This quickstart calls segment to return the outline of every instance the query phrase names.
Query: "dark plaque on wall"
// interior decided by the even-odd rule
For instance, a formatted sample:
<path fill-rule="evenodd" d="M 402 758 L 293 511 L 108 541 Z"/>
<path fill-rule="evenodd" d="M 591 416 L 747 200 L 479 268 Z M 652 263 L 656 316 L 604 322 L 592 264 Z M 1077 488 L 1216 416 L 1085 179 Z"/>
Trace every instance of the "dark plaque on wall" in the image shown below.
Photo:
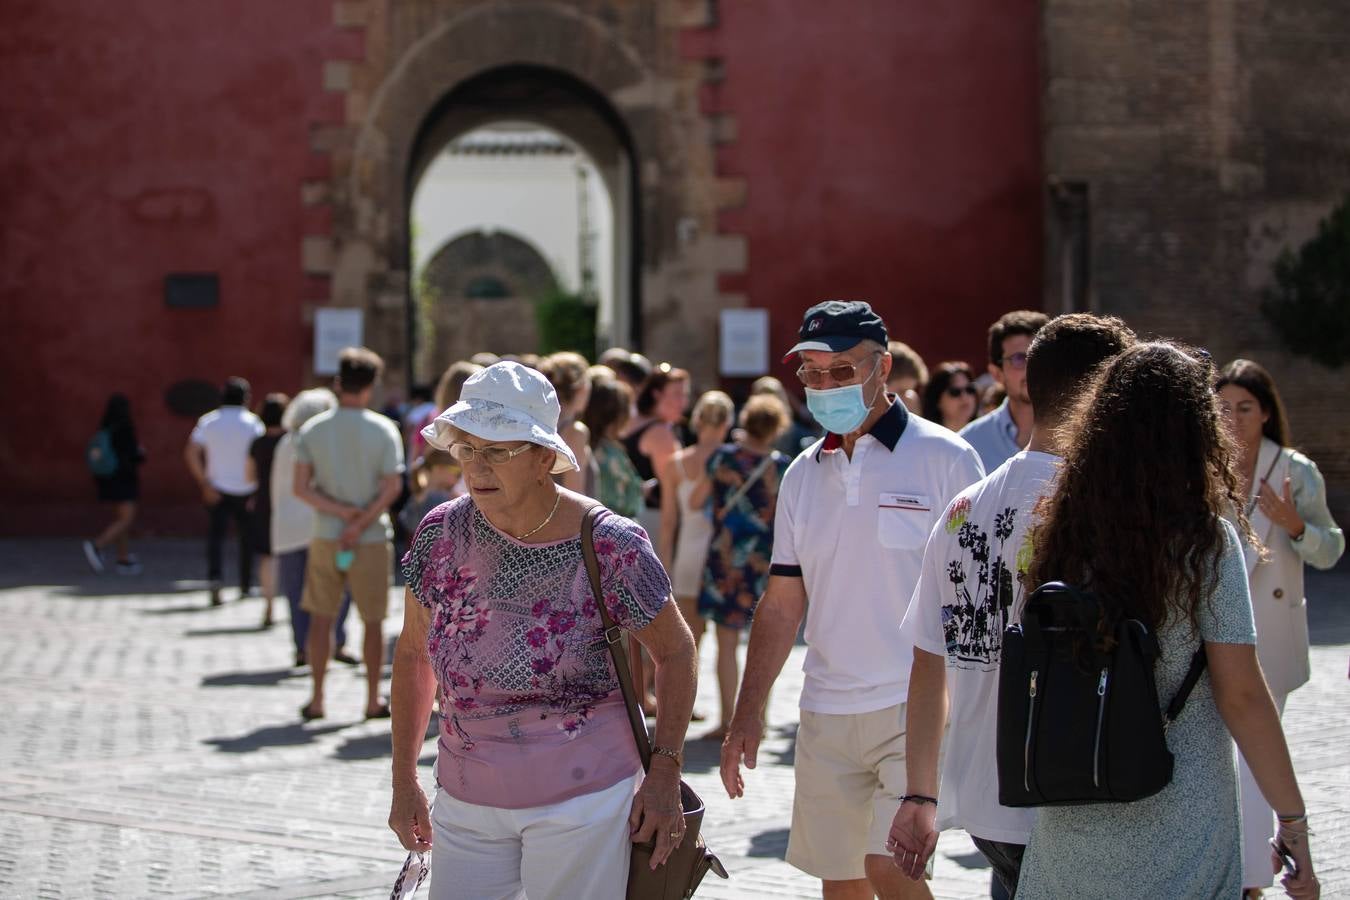
<path fill-rule="evenodd" d="M 203 379 L 195 378 L 188 378 L 171 384 L 165 392 L 164 399 L 169 411 L 178 416 L 194 419 L 219 406 L 221 395 L 217 386 Z"/>
<path fill-rule="evenodd" d="M 215 308 L 219 303 L 219 279 L 217 273 L 170 273 L 165 278 L 165 302 L 168 307 L 192 309 Z"/>

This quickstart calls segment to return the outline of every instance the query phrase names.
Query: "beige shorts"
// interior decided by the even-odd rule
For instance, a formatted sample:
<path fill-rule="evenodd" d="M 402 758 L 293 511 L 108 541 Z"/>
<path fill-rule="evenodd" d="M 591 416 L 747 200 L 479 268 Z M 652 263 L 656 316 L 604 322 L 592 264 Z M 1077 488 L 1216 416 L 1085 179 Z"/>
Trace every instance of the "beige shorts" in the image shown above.
<path fill-rule="evenodd" d="M 905 704 L 871 712 L 837 715 L 801 711 L 794 766 L 796 787 L 786 860 L 795 867 L 823 880 L 849 880 L 866 878 L 864 858 L 868 855 L 892 856 L 885 846 L 900 797 L 905 793 Z"/>
<path fill-rule="evenodd" d="M 338 571 L 336 559 L 339 546 L 337 541 L 316 538 L 310 541 L 301 606 L 308 613 L 334 619 L 339 611 L 344 588 L 349 588 L 361 619 L 366 622 L 381 621 L 387 615 L 389 589 L 392 582 L 392 546 L 388 541 L 356 544 L 352 563 L 346 572 Z"/>

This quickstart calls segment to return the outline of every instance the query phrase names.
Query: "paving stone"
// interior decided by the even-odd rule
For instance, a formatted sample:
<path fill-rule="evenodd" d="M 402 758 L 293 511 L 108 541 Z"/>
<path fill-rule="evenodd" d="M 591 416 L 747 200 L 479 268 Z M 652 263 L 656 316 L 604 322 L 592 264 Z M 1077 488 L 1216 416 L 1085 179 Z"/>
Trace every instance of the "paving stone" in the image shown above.
<path fill-rule="evenodd" d="M 387 828 L 390 745 L 387 722 L 362 722 L 364 674 L 341 664 L 330 668 L 329 719 L 301 724 L 296 711 L 309 695 L 307 671 L 293 668 L 284 604 L 277 605 L 281 626 L 261 631 L 261 601 L 253 597 L 209 609 L 201 575 L 201 547 L 193 542 L 157 541 L 142 548 L 147 572 L 138 577 L 92 576 L 71 542 L 0 542 L 0 868 L 0 898 L 385 898 L 405 855 Z M 687 777 L 707 802 L 705 832 L 734 875 L 729 883 L 710 877 L 699 896 L 714 899 L 818 897 L 819 883 L 783 863 L 792 803 L 794 749 L 803 647 L 796 647 L 772 696 L 768 732 L 744 799 L 729 801 L 720 785 L 717 744 L 692 740 L 687 751 Z M 1350 721 L 1344 714 L 1350 623 L 1350 570 L 1311 576 L 1314 681 L 1291 697 L 1284 722 L 1313 820 L 1324 896 L 1350 896 L 1350 858 L 1338 851 L 1350 841 Z M 965 834 L 953 831 L 940 840 L 932 891 L 941 900 L 987 896 L 989 871 Z M 698 708 L 717 712 L 711 657 L 703 660 Z M 426 741 L 423 780 L 431 788 L 435 740 Z M 389 631 L 401 618 L 402 594 L 392 592 Z M 350 646 L 359 647 L 360 625 L 354 623 Z"/>

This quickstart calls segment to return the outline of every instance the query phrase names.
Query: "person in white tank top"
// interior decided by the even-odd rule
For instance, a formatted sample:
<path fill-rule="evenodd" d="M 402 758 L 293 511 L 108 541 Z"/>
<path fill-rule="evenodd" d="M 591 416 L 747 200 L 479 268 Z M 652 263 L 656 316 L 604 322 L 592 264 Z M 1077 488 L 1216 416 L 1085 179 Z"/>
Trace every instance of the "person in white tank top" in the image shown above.
<path fill-rule="evenodd" d="M 696 443 L 675 453 L 662 473 L 662 523 L 657 553 L 671 577 L 674 595 L 679 609 L 693 633 L 696 648 L 706 625 L 697 610 L 697 600 L 702 584 L 704 565 L 713 528 L 711 520 L 704 506 L 690 507 L 689 500 L 694 489 L 707 478 L 706 465 L 713 452 L 726 441 L 734 413 L 734 406 L 728 394 L 714 390 L 702 394 L 692 410 L 690 424 L 696 435 Z M 702 714 L 695 712 L 695 721 L 703 720 Z"/>

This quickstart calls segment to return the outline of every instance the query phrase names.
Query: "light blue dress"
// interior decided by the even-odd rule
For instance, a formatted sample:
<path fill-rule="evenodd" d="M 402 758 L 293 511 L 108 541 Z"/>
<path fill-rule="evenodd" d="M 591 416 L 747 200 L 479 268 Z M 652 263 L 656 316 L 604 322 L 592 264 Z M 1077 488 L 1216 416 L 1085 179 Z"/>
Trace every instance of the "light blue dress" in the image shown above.
<path fill-rule="evenodd" d="M 1040 808 L 1022 865 L 1017 892 L 1018 900 L 1140 897 L 1237 898 L 1242 888 L 1238 794 L 1233 741 L 1215 705 L 1209 671 L 1204 673 L 1166 738 L 1175 759 L 1174 780 L 1158 794 L 1136 802 Z M 1234 527 L 1224 520 L 1225 545 L 1210 603 L 1202 603 L 1198 616 L 1201 637 L 1207 642 L 1254 645 L 1256 636 L 1243 556 Z M 1165 625 L 1159 632 L 1162 655 L 1155 669 L 1160 699 L 1165 705 L 1177 691 L 1199 641 L 1187 621 Z"/>

